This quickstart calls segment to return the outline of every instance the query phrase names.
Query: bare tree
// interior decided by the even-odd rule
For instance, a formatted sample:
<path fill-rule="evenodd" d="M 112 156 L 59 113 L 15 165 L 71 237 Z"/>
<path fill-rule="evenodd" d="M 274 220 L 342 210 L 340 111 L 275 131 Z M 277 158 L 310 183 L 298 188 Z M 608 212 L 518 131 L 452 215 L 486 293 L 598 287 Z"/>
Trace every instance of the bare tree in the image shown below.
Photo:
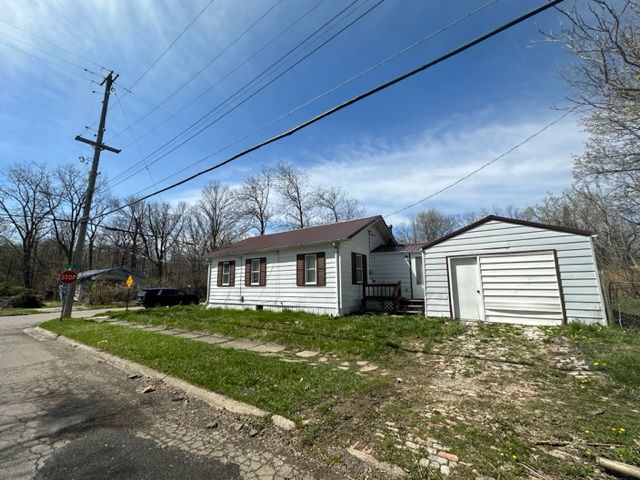
<path fill-rule="evenodd" d="M 585 9 L 583 2 L 576 3 L 575 7 L 563 11 L 568 23 L 559 35 L 548 35 L 551 39 L 564 42 L 577 60 L 564 76 L 575 92 L 571 99 L 575 106 L 588 114 L 583 124 L 590 136 L 586 144 L 585 153 L 575 158 L 576 178 L 606 181 L 618 190 L 617 201 L 621 200 L 620 211 L 626 211 L 628 220 L 640 223 L 640 126 L 640 4 L 635 0 L 622 0 L 615 2 L 607 0 L 590 0 Z"/>
<path fill-rule="evenodd" d="M 25 288 L 33 288 L 34 264 L 39 242 L 48 233 L 49 227 L 49 220 L 51 212 L 57 205 L 49 202 L 49 193 L 51 189 L 51 179 L 49 173 L 44 165 L 27 164 L 11 166 L 4 173 L 4 180 L 0 186 L 0 210 L 18 238 L 21 246 L 21 259 L 22 281 Z"/>
<path fill-rule="evenodd" d="M 180 203 L 173 209 L 169 203 L 164 202 L 162 203 L 153 203 L 147 204 L 144 213 L 144 229 L 141 236 L 144 247 L 146 257 L 152 262 L 156 270 L 156 275 L 159 280 L 165 280 L 166 267 L 168 258 L 168 253 L 178 240 L 183 226 L 182 218 L 186 209 L 186 204 Z"/>
<path fill-rule="evenodd" d="M 202 217 L 200 220 L 205 230 L 205 237 L 207 240 L 207 247 L 210 251 L 221 247 L 235 240 L 241 232 L 238 231 L 238 218 L 237 207 L 233 193 L 229 187 L 223 185 L 217 181 L 212 181 L 205 186 L 197 205 L 197 214 Z"/>
<path fill-rule="evenodd" d="M 274 173 L 269 169 L 264 166 L 259 174 L 248 177 L 243 183 L 238 192 L 239 209 L 241 218 L 246 222 L 250 229 L 255 229 L 260 236 L 265 234 L 273 214 L 270 202 L 270 195 L 274 180 Z"/>
<path fill-rule="evenodd" d="M 111 210 L 114 201 L 111 197 L 108 190 L 104 189 L 98 188 L 94 197 L 92 207 L 92 218 L 87 228 L 87 263 L 88 269 L 93 269 L 95 260 L 96 244 L 106 236 L 102 234 L 105 232 L 105 225 L 109 218 L 106 213 Z"/>
<path fill-rule="evenodd" d="M 397 236 L 400 241 L 407 243 L 417 243 L 434 241 L 455 230 L 460 224 L 459 216 L 443 214 L 436 209 L 432 208 L 416 214 L 408 223 L 401 224 L 397 230 Z"/>
<path fill-rule="evenodd" d="M 292 229 L 308 227 L 311 224 L 315 208 L 313 191 L 307 174 L 284 162 L 280 162 L 276 168 L 276 172 L 277 178 L 276 185 L 280 198 L 282 217 L 282 223 L 285 228 Z"/>
<path fill-rule="evenodd" d="M 320 220 L 324 223 L 331 223 L 355 219 L 364 216 L 365 210 L 357 199 L 350 198 L 345 191 L 338 187 L 323 188 L 319 186 L 314 193 L 315 202 L 320 212 Z"/>
<path fill-rule="evenodd" d="M 504 207 L 494 206 L 490 209 L 485 208 L 478 210 L 465 212 L 460 215 L 460 222 L 463 226 L 477 221 L 490 215 L 496 215 L 515 219 L 530 220 L 534 220 L 532 212 L 527 208 L 523 209 L 512 205 L 507 205 Z"/>
<path fill-rule="evenodd" d="M 146 218 L 146 204 L 144 201 L 140 202 L 135 202 L 135 197 L 127 197 L 122 202 L 127 206 L 113 214 L 108 222 L 104 227 L 104 231 L 108 233 L 108 241 L 111 245 L 112 255 L 111 265 L 118 266 L 128 266 L 134 271 L 142 273 L 138 265 L 138 260 L 140 256 L 144 254 L 143 239 Z M 120 207 L 120 202 L 116 200 L 112 200 L 108 209 L 114 209 Z"/>
<path fill-rule="evenodd" d="M 52 215 L 52 230 L 53 236 L 64 256 L 67 263 L 72 262 L 73 250 L 77 239 L 86 191 L 86 172 L 82 172 L 73 164 L 56 167 L 53 174 L 52 192 L 47 196 Z"/>
<path fill-rule="evenodd" d="M 209 241 L 208 237 L 206 217 L 202 214 L 197 206 L 191 208 L 185 213 L 181 244 L 181 253 L 185 260 L 188 271 L 187 275 L 189 280 L 189 284 L 193 286 L 200 296 L 204 295 L 206 290 L 207 258 Z"/>

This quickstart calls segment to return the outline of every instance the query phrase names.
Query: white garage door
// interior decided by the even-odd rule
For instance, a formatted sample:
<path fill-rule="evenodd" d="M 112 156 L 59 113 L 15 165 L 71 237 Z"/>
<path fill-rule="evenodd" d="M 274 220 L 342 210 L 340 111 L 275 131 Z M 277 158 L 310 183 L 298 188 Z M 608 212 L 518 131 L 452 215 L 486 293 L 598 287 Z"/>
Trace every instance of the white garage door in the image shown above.
<path fill-rule="evenodd" d="M 554 253 L 551 251 L 520 254 L 490 255 L 480 257 L 480 268 L 486 321 L 544 325 L 558 325 L 562 323 L 563 314 Z"/>

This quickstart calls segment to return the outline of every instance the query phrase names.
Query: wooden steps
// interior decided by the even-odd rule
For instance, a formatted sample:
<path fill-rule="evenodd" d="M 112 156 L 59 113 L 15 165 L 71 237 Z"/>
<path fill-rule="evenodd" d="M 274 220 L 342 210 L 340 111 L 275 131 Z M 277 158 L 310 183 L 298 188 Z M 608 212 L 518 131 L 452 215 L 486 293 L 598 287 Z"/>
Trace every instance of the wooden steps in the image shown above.
<path fill-rule="evenodd" d="M 424 300 L 422 299 L 406 299 L 404 298 L 400 300 L 399 309 L 399 313 L 408 314 L 414 314 L 423 315 L 425 307 Z"/>

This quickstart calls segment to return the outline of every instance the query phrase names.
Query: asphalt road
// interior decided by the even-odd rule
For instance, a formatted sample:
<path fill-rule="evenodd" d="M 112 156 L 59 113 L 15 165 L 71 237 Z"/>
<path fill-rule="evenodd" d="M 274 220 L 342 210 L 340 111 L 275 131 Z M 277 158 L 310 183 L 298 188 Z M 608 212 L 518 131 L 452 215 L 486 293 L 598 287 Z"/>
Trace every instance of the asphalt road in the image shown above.
<path fill-rule="evenodd" d="M 201 402 L 145 377 L 128 379 L 129 374 L 85 352 L 52 339 L 34 338 L 24 333 L 22 329 L 52 318 L 57 318 L 57 313 L 24 316 L 0 317 L 0 479 L 178 479 L 300 479 L 311 478 L 298 458 L 290 454 L 284 434 L 271 427 L 254 437 L 249 435 L 252 419 L 216 410 Z M 92 316 L 96 311 L 75 312 L 75 316 Z M 146 394 L 141 391 L 150 384 L 156 391 Z M 216 428 L 204 428 L 213 421 Z"/>

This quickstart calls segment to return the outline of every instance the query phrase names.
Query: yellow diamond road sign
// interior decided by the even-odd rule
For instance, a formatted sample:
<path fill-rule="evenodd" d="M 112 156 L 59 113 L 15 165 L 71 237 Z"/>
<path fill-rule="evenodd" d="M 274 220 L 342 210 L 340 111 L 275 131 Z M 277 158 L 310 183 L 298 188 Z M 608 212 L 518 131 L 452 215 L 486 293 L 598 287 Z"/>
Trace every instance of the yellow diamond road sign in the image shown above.
<path fill-rule="evenodd" d="M 125 283 L 127 287 L 127 288 L 131 288 L 132 284 L 133 286 L 134 281 L 131 275 L 128 275 L 127 279 L 126 279 Z"/>

